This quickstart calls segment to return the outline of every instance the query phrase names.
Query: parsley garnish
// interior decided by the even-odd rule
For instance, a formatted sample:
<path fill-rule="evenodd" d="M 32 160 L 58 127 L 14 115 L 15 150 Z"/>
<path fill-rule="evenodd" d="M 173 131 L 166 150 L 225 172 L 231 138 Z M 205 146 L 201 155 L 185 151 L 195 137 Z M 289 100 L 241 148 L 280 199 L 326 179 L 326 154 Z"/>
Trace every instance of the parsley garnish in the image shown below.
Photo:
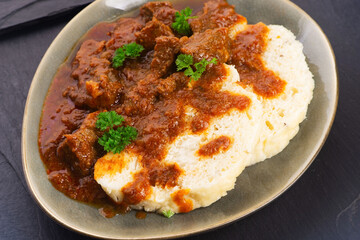
<path fill-rule="evenodd" d="M 122 123 L 124 120 L 124 118 L 120 115 L 118 115 L 115 111 L 111 111 L 109 112 L 103 112 L 99 113 L 97 117 L 98 119 L 96 123 L 96 127 L 103 131 L 105 131 L 108 127 L 112 128 L 114 126 L 122 124 Z"/>
<path fill-rule="evenodd" d="M 124 126 L 118 127 L 115 131 L 114 126 L 120 125 L 125 120 L 122 116 L 117 114 L 114 110 L 110 112 L 103 112 L 98 115 L 98 119 L 96 123 L 96 127 L 103 131 L 110 127 L 109 132 L 105 132 L 101 138 L 99 138 L 98 143 L 105 148 L 103 149 L 108 152 L 119 153 L 132 141 L 136 139 L 137 135 L 137 131 L 134 127 L 128 126 Z"/>
<path fill-rule="evenodd" d="M 172 28 L 178 32 L 179 34 L 186 35 L 190 35 L 191 33 L 190 25 L 189 24 L 187 20 L 190 19 L 198 17 L 196 16 L 190 17 L 190 16 L 192 13 L 192 9 L 188 7 L 186 7 L 186 8 L 180 11 L 175 13 L 175 22 L 172 23 Z"/>
<path fill-rule="evenodd" d="M 185 75 L 190 77 L 190 83 L 192 80 L 197 81 L 201 77 L 202 73 L 206 70 L 206 66 L 209 64 L 216 64 L 218 59 L 214 58 L 210 61 L 203 59 L 199 62 L 194 64 L 193 66 L 194 66 L 196 70 L 195 72 L 191 66 L 193 63 L 193 58 L 191 55 L 181 54 L 177 57 L 177 58 L 175 62 L 177 66 L 177 71 L 179 71 L 183 69 L 187 69 L 184 72 Z"/>
<path fill-rule="evenodd" d="M 123 46 L 117 49 L 116 49 L 112 62 L 113 67 L 116 68 L 122 66 L 126 58 L 135 58 L 139 56 L 140 56 L 140 54 L 144 49 L 144 47 L 134 42 L 131 42 L 133 43 L 123 45 Z"/>
<path fill-rule="evenodd" d="M 165 217 L 170 218 L 175 214 L 173 211 L 169 210 L 165 210 L 162 212 Z"/>
<path fill-rule="evenodd" d="M 135 140 L 137 136 L 137 132 L 136 129 L 130 126 L 121 126 L 115 130 L 111 128 L 109 132 L 105 132 L 103 136 L 98 141 L 100 145 L 104 147 L 104 150 L 108 152 L 119 153 L 129 144 L 130 144 L 132 140 Z"/>
<path fill-rule="evenodd" d="M 177 71 L 179 71 L 185 68 L 189 68 L 193 63 L 193 57 L 191 55 L 181 54 L 180 54 L 177 58 L 175 62 L 177 67 Z"/>
<path fill-rule="evenodd" d="M 118 48 L 115 52 L 112 62 L 112 66 L 115 68 L 117 68 L 123 65 L 123 63 L 126 57 L 123 48 Z"/>
<path fill-rule="evenodd" d="M 141 45 L 134 42 L 131 42 L 133 43 L 123 45 L 122 49 L 123 48 L 127 57 L 134 58 L 140 56 L 140 54 L 144 49 L 145 48 Z"/>

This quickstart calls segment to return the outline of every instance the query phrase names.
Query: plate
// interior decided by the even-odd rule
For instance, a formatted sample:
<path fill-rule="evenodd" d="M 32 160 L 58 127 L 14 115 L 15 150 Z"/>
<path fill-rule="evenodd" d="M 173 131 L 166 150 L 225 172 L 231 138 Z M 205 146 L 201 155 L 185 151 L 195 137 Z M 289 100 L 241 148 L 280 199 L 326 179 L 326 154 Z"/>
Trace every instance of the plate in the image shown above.
<path fill-rule="evenodd" d="M 292 185 L 310 165 L 323 145 L 331 127 L 335 115 L 338 97 L 338 83 L 334 55 L 329 42 L 319 26 L 301 9 L 289 1 L 283 0 L 240 0 L 228 1 L 236 6 L 236 11 L 248 18 L 248 23 L 255 23 L 261 21 L 267 24 L 280 24 L 291 30 L 304 45 L 304 53 L 315 80 L 314 98 L 309 106 L 307 118 L 300 126 L 300 131 L 290 143 L 285 150 L 271 159 L 247 168 L 237 180 L 235 189 L 209 207 L 198 209 L 186 214 L 179 214 L 169 219 L 156 214 L 150 214 L 143 220 L 135 219 L 134 212 L 109 219 L 102 217 L 95 208 L 73 200 L 67 197 L 53 187 L 47 179 L 46 171 L 40 157 L 37 143 L 42 106 L 52 80 L 60 64 L 64 61 L 78 41 L 92 26 L 101 21 L 110 21 L 129 12 L 107 7 L 104 0 L 97 0 L 88 6 L 70 21 L 55 39 L 45 54 L 34 76 L 28 95 L 24 113 L 22 137 L 22 155 L 23 167 L 28 186 L 34 198 L 45 212 L 51 217 L 65 226 L 80 233 L 95 237 L 111 239 L 147 239 L 180 237 L 212 229 L 240 219 L 264 206 L 276 198 Z"/>

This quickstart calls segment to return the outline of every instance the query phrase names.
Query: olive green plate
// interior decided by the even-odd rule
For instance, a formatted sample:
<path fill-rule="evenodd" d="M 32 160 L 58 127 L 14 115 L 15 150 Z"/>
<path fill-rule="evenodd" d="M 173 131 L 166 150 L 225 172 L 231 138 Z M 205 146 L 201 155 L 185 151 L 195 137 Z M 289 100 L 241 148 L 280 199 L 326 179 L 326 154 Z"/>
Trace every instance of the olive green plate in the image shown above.
<path fill-rule="evenodd" d="M 238 178 L 235 189 L 231 191 L 224 197 L 209 207 L 198 209 L 186 214 L 178 214 L 170 219 L 154 214 L 150 214 L 143 220 L 135 219 L 134 212 L 108 219 L 101 216 L 96 208 L 71 200 L 54 188 L 47 179 L 47 175 L 40 157 L 37 142 L 42 106 L 48 89 L 59 66 L 67 57 L 78 40 L 83 35 L 95 24 L 101 21 L 112 20 L 127 12 L 107 7 L 104 0 L 98 0 L 90 5 L 73 18 L 59 34 L 48 49 L 41 62 L 32 81 L 26 104 L 23 123 L 22 142 L 22 153 L 24 173 L 30 190 L 34 198 L 46 213 L 58 222 L 71 229 L 84 234 L 96 237 L 116 239 L 132 239 L 169 238 L 183 236 L 215 228 L 239 219 L 257 210 L 276 198 L 294 183 L 309 166 L 316 156 L 323 144 L 330 130 L 335 115 L 338 96 L 338 83 L 334 55 L 328 40 L 320 28 L 306 13 L 289 1 L 283 0 L 234 0 L 229 2 L 236 5 L 237 12 L 247 17 L 250 24 L 261 21 L 267 24 L 280 24 L 291 30 L 304 45 L 304 51 L 311 71 L 314 75 L 315 83 L 314 97 L 309 107 L 307 118 L 301 125 L 299 132 L 284 151 L 271 159 L 247 168 Z M 126 0 L 116 0 L 122 2 Z"/>

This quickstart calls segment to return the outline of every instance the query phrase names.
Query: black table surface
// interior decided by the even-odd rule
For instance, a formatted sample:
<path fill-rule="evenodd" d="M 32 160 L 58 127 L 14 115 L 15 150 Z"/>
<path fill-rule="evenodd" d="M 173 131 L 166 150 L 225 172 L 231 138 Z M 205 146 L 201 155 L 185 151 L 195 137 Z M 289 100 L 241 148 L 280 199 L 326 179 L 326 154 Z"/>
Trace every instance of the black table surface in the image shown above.
<path fill-rule="evenodd" d="M 360 0 L 292 0 L 297 4 L 318 22 L 330 40 L 336 56 L 340 87 L 339 103 L 336 117 L 328 139 L 316 159 L 300 179 L 287 191 L 274 201 L 259 211 L 243 219 L 213 231 L 189 237 L 187 239 L 295 239 L 360 239 L 360 110 Z M 29 194 L 22 171 L 21 156 L 21 130 L 24 107 L 29 87 L 37 66 L 46 50 L 55 37 L 70 19 L 74 16 L 75 12 L 24 28 L 15 32 L 0 35 L 0 188 L 0 239 L 91 239 L 64 228 L 49 218 L 37 205 Z"/>

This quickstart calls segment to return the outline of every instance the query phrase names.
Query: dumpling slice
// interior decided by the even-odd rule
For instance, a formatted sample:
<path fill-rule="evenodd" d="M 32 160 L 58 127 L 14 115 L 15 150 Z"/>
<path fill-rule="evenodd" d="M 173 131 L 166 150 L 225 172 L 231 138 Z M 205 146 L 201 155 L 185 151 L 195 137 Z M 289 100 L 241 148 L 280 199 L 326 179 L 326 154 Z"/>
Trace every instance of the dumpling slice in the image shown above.
<path fill-rule="evenodd" d="M 299 129 L 299 124 L 305 119 L 308 106 L 313 96 L 314 82 L 312 75 L 305 60 L 302 44 L 296 40 L 294 34 L 283 26 L 275 25 L 266 26 L 261 23 L 255 25 L 247 25 L 244 29 L 241 24 L 237 34 L 244 34 L 244 40 L 246 36 L 243 31 L 250 31 L 253 26 L 268 28 L 268 31 L 265 37 L 265 48 L 261 55 L 261 60 L 267 70 L 272 71 L 280 80 L 283 88 L 281 92 L 272 96 L 264 96 L 258 93 L 259 91 L 253 86 L 247 85 L 246 89 L 257 94 L 257 99 L 261 102 L 262 108 L 262 128 L 253 156 L 250 160 L 247 165 L 252 165 L 271 157 L 282 151 L 288 144 L 291 139 L 296 135 Z M 248 41 L 254 41 L 254 47 L 261 37 L 254 38 L 255 34 L 251 38 L 245 39 Z M 240 73 L 240 78 L 244 81 L 242 77 Z M 245 43 L 250 45 L 251 43 Z"/>

